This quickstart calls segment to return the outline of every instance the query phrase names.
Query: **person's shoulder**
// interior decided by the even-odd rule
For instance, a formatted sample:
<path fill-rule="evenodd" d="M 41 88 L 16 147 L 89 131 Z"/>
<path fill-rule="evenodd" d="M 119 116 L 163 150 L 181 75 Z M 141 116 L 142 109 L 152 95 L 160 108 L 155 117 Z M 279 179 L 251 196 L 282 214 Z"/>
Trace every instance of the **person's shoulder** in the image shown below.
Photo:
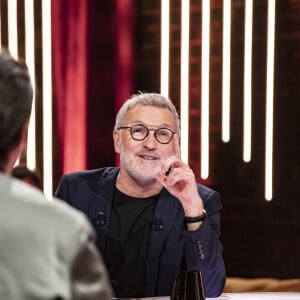
<path fill-rule="evenodd" d="M 93 230 L 84 213 L 77 209 L 71 206 L 67 203 L 54 196 L 49 201 L 47 198 L 43 205 L 40 203 L 40 209 L 36 209 L 36 211 L 39 211 L 39 216 L 49 220 L 49 224 L 59 227 L 61 232 L 62 237 L 68 235 L 70 240 L 77 240 L 81 244 L 92 234 Z M 55 225 L 52 220 L 57 220 Z"/>
<path fill-rule="evenodd" d="M 74 208 L 67 203 L 55 197 L 54 197 L 49 201 L 49 205 L 48 207 L 49 213 L 51 213 L 53 217 L 60 219 L 63 224 L 64 222 L 66 226 L 68 225 L 80 227 L 84 227 L 90 231 L 90 227 L 85 215 L 80 211 Z M 75 227 L 73 227 L 74 229 L 75 231 Z"/>
<path fill-rule="evenodd" d="M 197 187 L 199 192 L 202 194 L 207 196 L 213 193 L 214 195 L 214 193 L 218 193 L 218 192 L 211 188 L 205 185 L 198 183 L 197 182 Z"/>
<path fill-rule="evenodd" d="M 1 176 L 0 181 L 0 188 L 3 198 L 8 201 L 18 209 L 26 210 L 27 211 L 31 211 L 33 215 L 35 214 L 42 218 L 42 216 L 48 219 L 54 218 L 58 220 L 63 223 L 72 223 L 85 224 L 85 219 L 84 214 L 68 205 L 62 201 L 59 201 L 55 196 L 51 199 L 46 198 L 42 191 L 23 182 L 17 179 L 6 176 Z"/>
<path fill-rule="evenodd" d="M 219 211 L 222 207 L 222 205 L 219 192 L 209 187 L 199 183 L 197 183 L 198 192 L 202 199 L 206 210 L 207 210 L 208 213 L 212 211 Z"/>
<path fill-rule="evenodd" d="M 96 236 L 87 218 L 82 212 L 59 200 L 55 196 L 51 199 L 46 198 L 44 194 L 39 190 L 17 179 L 6 176 L 0 176 L 0 191 L 1 195 L 0 208 L 0 224 L 2 214 L 11 215 L 11 221 L 17 216 L 22 215 L 22 224 L 24 230 L 30 228 L 36 235 L 40 235 L 42 240 L 46 235 L 49 243 L 54 243 L 63 252 L 67 249 L 70 257 L 73 257 L 80 247 L 90 238 Z"/>
<path fill-rule="evenodd" d="M 104 167 L 102 168 L 95 169 L 89 170 L 79 171 L 65 174 L 63 177 L 68 177 L 69 179 L 84 178 L 82 179 L 89 178 L 94 178 L 105 177 L 116 174 L 118 172 L 119 168 L 115 167 Z"/>
<path fill-rule="evenodd" d="M 83 184 L 87 186 L 91 189 L 93 189 L 102 185 L 109 181 L 111 181 L 115 180 L 119 171 L 119 168 L 115 167 L 104 167 L 106 168 L 102 168 L 96 169 L 83 171 L 66 174 L 62 177 L 62 182 L 68 182 L 73 188 L 78 189 L 82 188 Z"/>
<path fill-rule="evenodd" d="M 36 203 L 46 203 L 47 200 L 42 191 L 16 178 L 6 175 L 1 174 L 0 179 L 0 188 L 3 198 L 7 199 L 11 199 L 11 201 L 20 201 L 20 203 L 28 203 L 28 205 L 33 205 Z"/>

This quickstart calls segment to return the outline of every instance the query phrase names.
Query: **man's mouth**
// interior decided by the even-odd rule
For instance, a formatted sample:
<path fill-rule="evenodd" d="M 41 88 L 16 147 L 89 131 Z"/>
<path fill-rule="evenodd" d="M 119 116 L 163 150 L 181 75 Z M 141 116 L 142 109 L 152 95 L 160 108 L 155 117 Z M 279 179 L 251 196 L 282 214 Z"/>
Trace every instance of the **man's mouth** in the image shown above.
<path fill-rule="evenodd" d="M 156 160 L 159 158 L 157 157 L 146 155 L 139 155 L 139 157 L 145 160 L 150 160 L 148 161 L 152 160 Z"/>

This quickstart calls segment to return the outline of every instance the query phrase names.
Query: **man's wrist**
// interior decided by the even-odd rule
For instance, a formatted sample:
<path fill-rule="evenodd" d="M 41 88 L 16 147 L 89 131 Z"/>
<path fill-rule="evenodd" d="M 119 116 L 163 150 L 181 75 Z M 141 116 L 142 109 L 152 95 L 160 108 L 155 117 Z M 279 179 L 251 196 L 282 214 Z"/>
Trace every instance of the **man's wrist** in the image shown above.
<path fill-rule="evenodd" d="M 193 217 L 186 216 L 184 219 L 184 223 L 185 225 L 194 223 L 203 222 L 207 216 L 206 210 L 203 209 L 203 211 L 201 215 Z"/>

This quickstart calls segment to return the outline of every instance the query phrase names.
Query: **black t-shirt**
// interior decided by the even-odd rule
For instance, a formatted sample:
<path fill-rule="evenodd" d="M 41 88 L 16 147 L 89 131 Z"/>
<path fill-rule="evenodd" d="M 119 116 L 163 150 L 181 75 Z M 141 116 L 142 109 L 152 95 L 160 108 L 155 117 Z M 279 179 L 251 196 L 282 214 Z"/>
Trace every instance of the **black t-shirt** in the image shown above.
<path fill-rule="evenodd" d="M 104 254 L 104 258 L 109 272 L 111 281 L 115 296 L 124 298 L 143 297 L 145 294 L 145 273 L 147 253 L 148 244 L 154 209 L 159 195 L 145 198 L 136 198 L 128 196 L 124 194 L 115 187 L 115 190 L 109 226 Z"/>

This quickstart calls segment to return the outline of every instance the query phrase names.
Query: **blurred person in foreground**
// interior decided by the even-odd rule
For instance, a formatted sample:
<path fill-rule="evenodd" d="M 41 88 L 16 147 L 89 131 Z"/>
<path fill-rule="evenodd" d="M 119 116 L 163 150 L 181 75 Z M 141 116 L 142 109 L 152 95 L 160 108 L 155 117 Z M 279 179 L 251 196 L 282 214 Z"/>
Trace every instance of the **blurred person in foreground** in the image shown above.
<path fill-rule="evenodd" d="M 115 295 L 119 297 L 147 297 L 171 295 L 173 285 L 177 269 L 201 270 L 207 297 L 216 297 L 222 293 L 226 279 L 225 269 L 222 254 L 223 249 L 220 240 L 220 216 L 221 204 L 218 192 L 196 183 L 195 176 L 191 168 L 181 160 L 179 138 L 180 128 L 178 115 L 172 101 L 159 94 L 149 93 L 141 93 L 126 101 L 117 114 L 113 135 L 115 151 L 120 155 L 120 167 L 110 167 L 67 174 L 62 177 L 56 195 L 87 215 L 97 231 L 97 245 L 103 256 L 109 272 Z"/>
<path fill-rule="evenodd" d="M 93 242 L 94 234 L 92 228 L 84 215 L 61 202 L 56 200 L 47 201 L 41 192 L 27 184 L 19 181 L 11 176 L 12 169 L 26 142 L 27 130 L 31 109 L 33 93 L 32 87 L 26 66 L 12 58 L 9 53 L 2 51 L 0 55 L 0 191 L 1 195 L 0 204 L 0 299 L 13 300 L 40 299 L 111 299 L 112 294 L 105 267 Z"/>

